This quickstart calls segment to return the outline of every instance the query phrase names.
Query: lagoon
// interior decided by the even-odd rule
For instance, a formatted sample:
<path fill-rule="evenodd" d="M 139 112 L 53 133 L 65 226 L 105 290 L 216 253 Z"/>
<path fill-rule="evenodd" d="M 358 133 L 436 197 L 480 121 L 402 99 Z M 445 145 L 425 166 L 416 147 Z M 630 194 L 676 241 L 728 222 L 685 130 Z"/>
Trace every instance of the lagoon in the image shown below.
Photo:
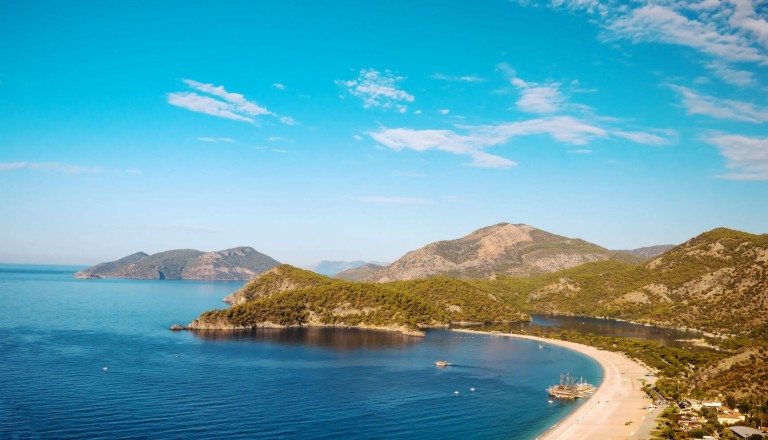
<path fill-rule="evenodd" d="M 188 323 L 204 310 L 225 306 L 220 300 L 243 283 L 182 281 L 104 280 L 75 280 L 72 275 L 79 267 L 0 265 L 0 433 L 9 438 L 364 438 L 393 438 L 532 439 L 572 411 L 580 402 L 549 402 L 544 388 L 558 381 L 561 372 L 569 372 L 599 385 L 603 372 L 591 358 L 553 345 L 540 349 L 534 341 L 433 330 L 424 338 L 407 337 L 398 333 L 335 329 L 275 329 L 230 333 L 172 332 L 166 329 L 173 323 Z M 454 365 L 441 369 L 432 363 L 441 358 Z"/>

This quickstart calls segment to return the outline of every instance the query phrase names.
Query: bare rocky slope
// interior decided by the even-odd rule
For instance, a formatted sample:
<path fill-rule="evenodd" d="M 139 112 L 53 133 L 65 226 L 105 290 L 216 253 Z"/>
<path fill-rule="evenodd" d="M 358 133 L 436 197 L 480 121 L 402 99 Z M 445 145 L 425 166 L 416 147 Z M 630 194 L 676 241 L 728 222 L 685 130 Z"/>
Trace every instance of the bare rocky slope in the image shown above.
<path fill-rule="evenodd" d="M 637 260 L 632 255 L 611 251 L 583 240 L 564 237 L 546 232 L 525 224 L 501 223 L 477 230 L 460 239 L 432 243 L 417 250 L 408 253 L 393 263 L 368 277 L 363 281 L 382 282 L 418 279 L 439 276 L 467 279 L 492 279 L 498 274 L 505 274 L 515 276 L 529 276 L 553 272 L 591 262 L 613 259 L 626 260 Z"/>
<path fill-rule="evenodd" d="M 96 265 L 75 274 L 75 278 L 119 278 L 142 279 L 180 279 L 230 281 L 241 280 L 249 280 L 262 273 L 281 264 L 270 257 L 259 252 L 250 247 L 238 247 L 214 252 L 206 252 L 190 249 L 172 250 L 149 255 L 143 252 L 139 252 L 115 261 Z"/>

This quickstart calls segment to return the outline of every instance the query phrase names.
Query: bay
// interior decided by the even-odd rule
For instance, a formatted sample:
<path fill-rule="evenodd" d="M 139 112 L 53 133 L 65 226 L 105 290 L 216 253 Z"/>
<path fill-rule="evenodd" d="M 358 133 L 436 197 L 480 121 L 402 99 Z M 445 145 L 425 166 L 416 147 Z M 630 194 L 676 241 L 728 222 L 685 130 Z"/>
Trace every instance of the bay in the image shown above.
<path fill-rule="evenodd" d="M 220 282 L 124 280 L 120 279 L 80 280 L 71 277 L 79 267 L 0 265 L 0 432 L 3 438 L 183 438 L 386 439 L 391 438 L 532 439 L 569 414 L 580 402 L 549 402 L 544 388 L 558 381 L 560 373 L 567 372 L 599 385 L 603 370 L 588 357 L 553 345 L 540 349 L 537 342 L 502 337 L 434 330 L 424 338 L 410 337 L 397 333 L 338 329 L 277 329 L 242 332 L 172 332 L 166 329 L 174 323 L 188 323 L 206 309 L 225 307 L 220 300 L 243 283 Z M 450 367 L 435 367 L 434 360 L 450 361 Z"/>

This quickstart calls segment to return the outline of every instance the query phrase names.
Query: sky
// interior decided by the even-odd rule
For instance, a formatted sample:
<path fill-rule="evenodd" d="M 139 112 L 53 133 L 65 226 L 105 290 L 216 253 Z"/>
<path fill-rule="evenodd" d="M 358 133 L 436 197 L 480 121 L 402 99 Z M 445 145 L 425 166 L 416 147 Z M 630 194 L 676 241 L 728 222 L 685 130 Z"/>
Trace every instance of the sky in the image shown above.
<path fill-rule="evenodd" d="M 136 1 L 0 2 L 0 262 L 91 265 L 141 251 L 152 253 L 185 247 L 208 251 L 248 245 L 282 262 L 302 266 L 322 260 L 391 261 L 430 242 L 458 238 L 478 228 L 502 222 L 521 223 L 616 250 L 682 242 L 717 226 L 764 234 L 768 228 L 768 2 L 747 0 L 663 0 L 652 2 L 557 0 L 550 2 L 486 0 L 420 1 L 189 1 L 140 2 Z"/>

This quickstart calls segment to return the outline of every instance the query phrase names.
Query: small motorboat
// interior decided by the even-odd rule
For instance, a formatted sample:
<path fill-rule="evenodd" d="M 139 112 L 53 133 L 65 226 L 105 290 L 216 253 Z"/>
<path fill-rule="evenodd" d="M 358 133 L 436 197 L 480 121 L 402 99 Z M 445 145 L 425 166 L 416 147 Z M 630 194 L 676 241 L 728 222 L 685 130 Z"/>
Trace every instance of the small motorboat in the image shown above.
<path fill-rule="evenodd" d="M 444 367 L 449 365 L 450 364 L 446 361 L 435 361 L 435 365 L 437 366 Z"/>

